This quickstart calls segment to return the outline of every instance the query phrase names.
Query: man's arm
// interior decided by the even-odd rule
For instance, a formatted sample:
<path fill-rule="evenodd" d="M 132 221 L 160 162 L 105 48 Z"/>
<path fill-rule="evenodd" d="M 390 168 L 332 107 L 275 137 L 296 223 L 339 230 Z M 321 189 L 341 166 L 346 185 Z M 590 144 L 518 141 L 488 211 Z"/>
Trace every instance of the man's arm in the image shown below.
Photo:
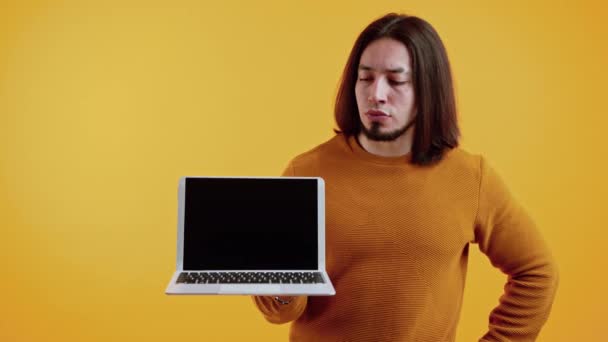
<path fill-rule="evenodd" d="M 504 288 L 505 292 L 499 299 L 499 305 L 492 310 L 489 319 L 489 330 L 479 341 L 534 341 L 549 315 L 558 284 L 558 270 L 554 259 L 532 220 L 522 207 L 517 204 L 502 181 L 493 169 L 489 167 L 484 159 L 480 157 L 480 185 L 479 206 L 475 225 L 475 240 L 479 245 L 480 250 L 487 255 L 493 265 L 509 276 Z"/>
<path fill-rule="evenodd" d="M 275 300 L 273 296 L 252 296 L 254 303 L 262 313 L 265 319 L 270 323 L 281 324 L 296 320 L 297 320 L 305 310 L 307 303 L 308 296 L 297 296 L 293 298 L 289 304 L 282 304 Z M 286 299 L 285 297 L 281 297 L 282 299 Z"/>

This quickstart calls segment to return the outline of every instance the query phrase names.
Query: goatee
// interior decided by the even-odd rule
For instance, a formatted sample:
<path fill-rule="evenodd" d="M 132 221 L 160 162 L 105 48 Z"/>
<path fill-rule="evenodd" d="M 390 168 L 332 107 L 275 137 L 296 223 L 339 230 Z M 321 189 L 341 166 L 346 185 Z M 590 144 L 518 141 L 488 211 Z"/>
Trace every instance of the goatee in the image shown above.
<path fill-rule="evenodd" d="M 363 133 L 369 140 L 376 141 L 393 141 L 395 140 L 407 132 L 410 127 L 414 124 L 414 119 L 407 124 L 403 127 L 398 129 L 391 132 L 381 132 L 380 128 L 382 127 L 380 123 L 376 122 L 372 122 L 371 128 L 369 129 L 361 122 L 361 129 Z"/>

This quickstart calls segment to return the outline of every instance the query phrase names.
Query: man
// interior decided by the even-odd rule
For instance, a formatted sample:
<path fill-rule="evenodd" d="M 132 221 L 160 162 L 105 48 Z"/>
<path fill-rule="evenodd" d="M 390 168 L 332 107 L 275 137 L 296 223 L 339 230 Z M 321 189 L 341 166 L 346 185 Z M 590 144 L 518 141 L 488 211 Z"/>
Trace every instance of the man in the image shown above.
<path fill-rule="evenodd" d="M 326 245 L 327 269 L 337 293 L 330 297 L 299 296 L 295 297 L 253 296 L 254 302 L 267 320 L 273 323 L 293 322 L 290 331 L 290 341 L 454 341 L 462 301 L 470 243 L 477 243 L 495 267 L 509 276 L 498 306 L 491 312 L 489 329 L 480 341 L 533 341 L 548 317 L 558 283 L 557 267 L 551 254 L 528 214 L 516 203 L 504 184 L 483 157 L 471 154 L 458 147 L 459 133 L 450 67 L 445 49 L 437 33 L 426 21 L 412 16 L 389 14 L 371 23 L 358 37 L 345 68 L 335 107 L 336 137 L 291 160 L 283 175 L 291 176 L 321 176 L 326 182 Z"/>

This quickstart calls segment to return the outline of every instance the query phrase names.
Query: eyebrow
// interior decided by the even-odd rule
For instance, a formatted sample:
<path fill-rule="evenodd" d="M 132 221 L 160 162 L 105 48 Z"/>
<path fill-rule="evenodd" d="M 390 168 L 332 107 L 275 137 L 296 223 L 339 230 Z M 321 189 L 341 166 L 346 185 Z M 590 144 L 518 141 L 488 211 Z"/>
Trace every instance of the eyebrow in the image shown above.
<path fill-rule="evenodd" d="M 390 69 L 384 69 L 385 72 L 394 73 L 401 73 L 406 72 L 404 73 L 406 74 L 410 74 L 410 71 L 405 72 L 405 71 L 404 68 L 400 67 L 396 68 Z M 375 69 L 365 65 L 359 65 L 359 70 L 370 71 L 374 71 Z"/>

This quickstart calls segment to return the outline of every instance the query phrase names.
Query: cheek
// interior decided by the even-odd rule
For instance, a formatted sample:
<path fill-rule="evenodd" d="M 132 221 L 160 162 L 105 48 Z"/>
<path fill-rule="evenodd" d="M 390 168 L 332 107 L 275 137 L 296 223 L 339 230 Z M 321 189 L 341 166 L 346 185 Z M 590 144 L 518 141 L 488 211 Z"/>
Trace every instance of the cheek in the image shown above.
<path fill-rule="evenodd" d="M 362 90 L 360 86 L 358 85 L 356 86 L 355 87 L 355 93 L 357 100 L 358 102 L 362 94 Z"/>
<path fill-rule="evenodd" d="M 395 99 L 398 104 L 403 107 L 409 107 L 413 106 L 414 102 L 414 99 L 413 92 L 409 91 L 407 91 L 400 93 L 396 94 Z"/>
<path fill-rule="evenodd" d="M 365 105 L 365 99 L 366 99 L 364 91 L 361 87 L 355 87 L 355 92 L 356 100 L 358 107 L 361 107 L 364 103 Z"/>

